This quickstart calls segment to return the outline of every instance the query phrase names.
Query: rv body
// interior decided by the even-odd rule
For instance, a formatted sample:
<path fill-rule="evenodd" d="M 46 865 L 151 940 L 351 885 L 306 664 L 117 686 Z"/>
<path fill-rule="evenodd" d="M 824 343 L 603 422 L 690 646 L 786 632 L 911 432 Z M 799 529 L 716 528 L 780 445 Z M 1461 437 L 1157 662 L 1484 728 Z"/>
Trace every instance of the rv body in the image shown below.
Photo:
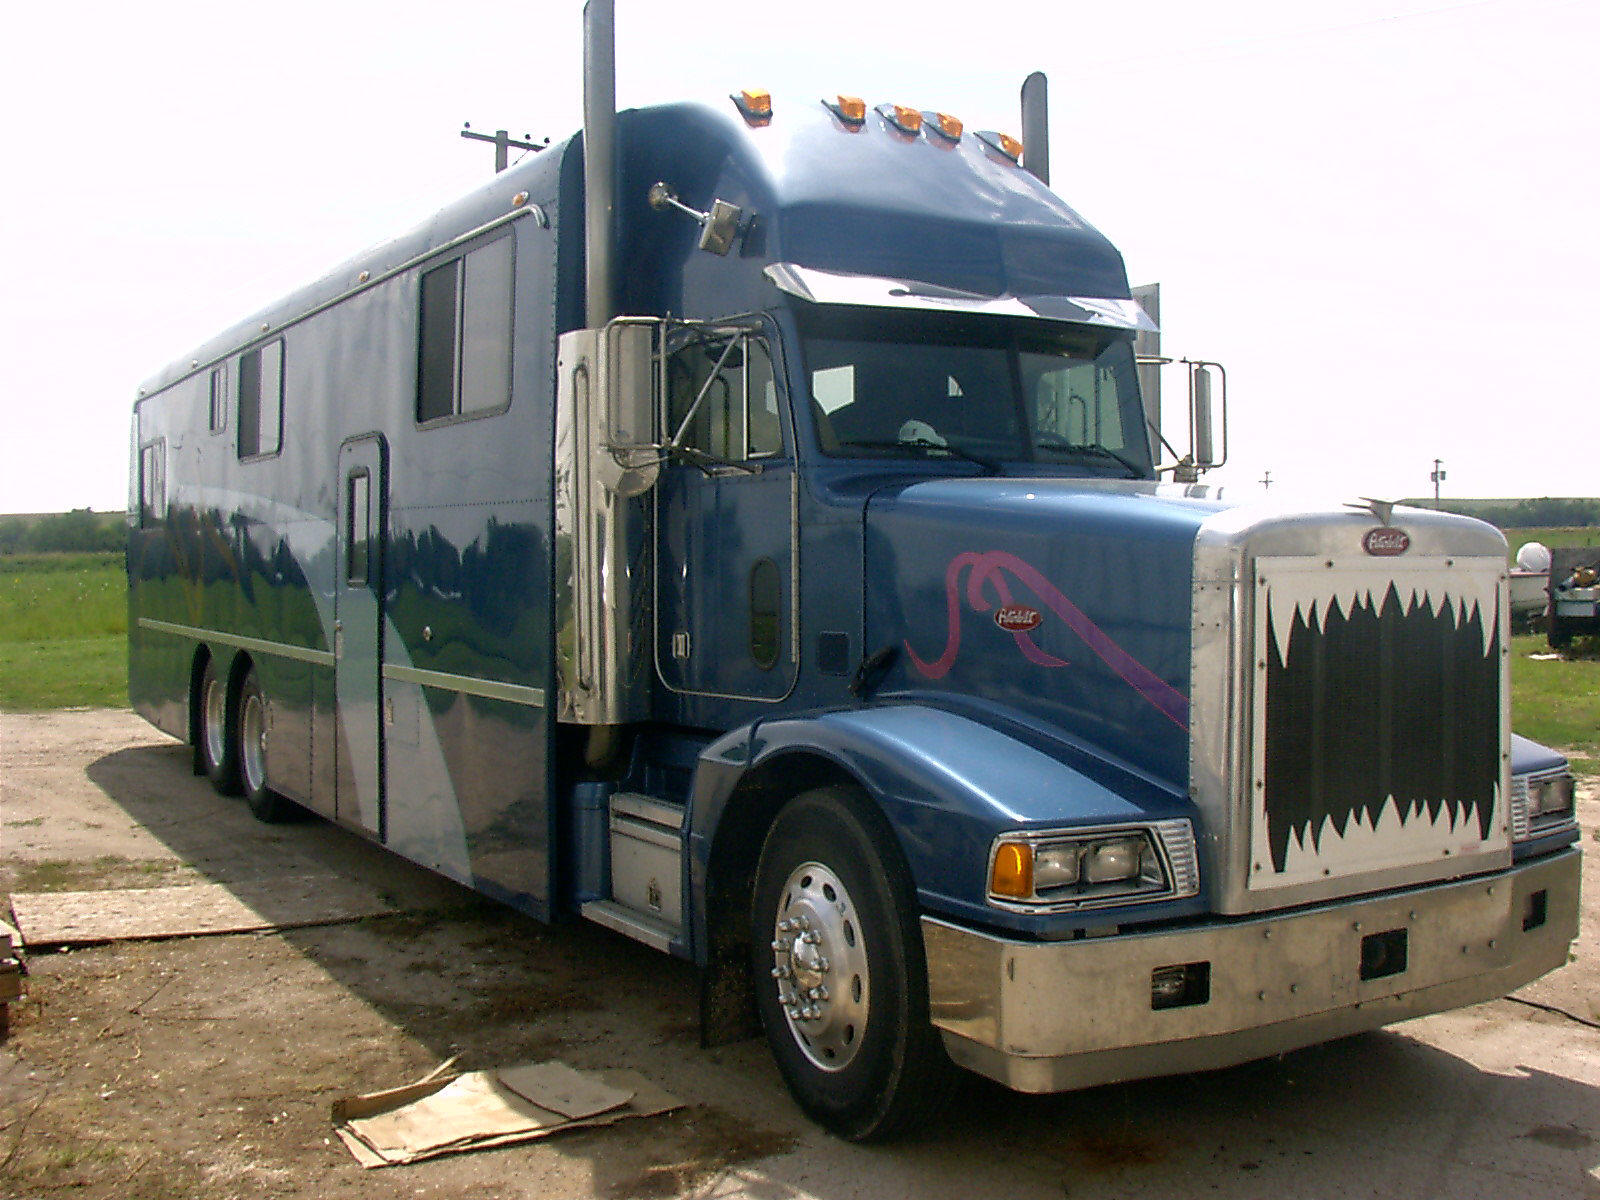
<path fill-rule="evenodd" d="M 151 722 L 194 745 L 196 766 L 270 818 L 300 805 L 543 921 L 575 912 L 702 967 L 707 1040 L 742 1034 L 758 1011 L 792 1091 L 808 1112 L 846 1137 L 883 1137 L 920 1116 L 955 1062 L 1029 1092 L 1223 1065 L 1497 995 L 1564 963 L 1576 927 L 1578 856 L 1571 806 L 1532 812 L 1511 787 L 1506 546 L 1492 527 L 1452 515 L 1361 504 L 1309 512 L 1232 502 L 1209 487 L 1158 482 L 1131 347 L 1142 320 L 1116 249 L 988 137 L 830 105 L 729 109 L 677 105 L 618 114 L 610 254 L 613 321 L 586 312 L 583 137 L 537 154 L 430 221 L 228 332 L 147 383 L 136 405 L 129 548 L 131 701 Z"/>

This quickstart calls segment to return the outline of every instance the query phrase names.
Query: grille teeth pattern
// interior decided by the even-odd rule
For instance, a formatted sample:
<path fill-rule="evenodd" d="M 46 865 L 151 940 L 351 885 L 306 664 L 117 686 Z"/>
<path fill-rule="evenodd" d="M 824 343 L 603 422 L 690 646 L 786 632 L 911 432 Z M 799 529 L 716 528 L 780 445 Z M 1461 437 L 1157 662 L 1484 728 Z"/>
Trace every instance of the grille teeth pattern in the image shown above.
<path fill-rule="evenodd" d="M 1392 800 L 1402 826 L 1420 817 L 1435 825 L 1446 812 L 1451 830 L 1475 822 L 1480 841 L 1488 838 L 1499 776 L 1499 628 L 1487 605 L 1438 602 L 1409 589 L 1405 600 L 1392 584 L 1381 596 L 1334 597 L 1312 610 L 1296 605 L 1292 618 L 1279 625 L 1280 605 L 1272 604 L 1267 655 L 1265 809 L 1272 865 L 1279 874 L 1285 870 L 1291 841 L 1320 856 L 1329 832 L 1342 840 L 1353 821 L 1375 829 L 1384 806 Z"/>

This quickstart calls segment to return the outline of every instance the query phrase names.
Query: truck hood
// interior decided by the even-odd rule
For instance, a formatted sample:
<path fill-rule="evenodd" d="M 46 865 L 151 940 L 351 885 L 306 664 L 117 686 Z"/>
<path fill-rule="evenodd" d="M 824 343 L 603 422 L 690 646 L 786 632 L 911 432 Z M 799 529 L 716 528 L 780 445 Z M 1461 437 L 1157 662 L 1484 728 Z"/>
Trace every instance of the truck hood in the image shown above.
<path fill-rule="evenodd" d="M 973 703 L 1096 746 L 1180 788 L 1187 778 L 1194 538 L 1203 520 L 1224 505 L 1185 498 L 1155 484 L 1049 479 L 969 478 L 919 482 L 878 491 L 866 510 L 866 647 L 869 653 L 892 647 L 898 652 L 880 690 L 942 695 L 952 702 Z"/>

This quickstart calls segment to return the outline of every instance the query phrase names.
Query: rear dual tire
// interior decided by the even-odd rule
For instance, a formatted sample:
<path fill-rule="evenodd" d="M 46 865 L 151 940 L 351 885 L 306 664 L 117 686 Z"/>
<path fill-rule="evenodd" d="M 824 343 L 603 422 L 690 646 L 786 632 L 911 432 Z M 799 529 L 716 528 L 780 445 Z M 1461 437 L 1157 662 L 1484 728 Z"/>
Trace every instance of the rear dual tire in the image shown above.
<path fill-rule="evenodd" d="M 203 668 L 197 696 L 196 758 L 199 771 L 205 774 L 219 793 L 230 796 L 242 795 L 254 816 L 266 823 L 278 823 L 290 817 L 293 805 L 268 786 L 266 750 L 269 725 L 267 703 L 253 667 L 247 669 L 235 695 L 229 696 L 228 681 L 214 657 Z"/>
<path fill-rule="evenodd" d="M 196 753 L 199 770 L 208 777 L 216 791 L 224 795 L 237 795 L 242 792 L 236 740 L 232 732 L 232 707 L 228 694 L 228 680 L 215 657 L 208 658 L 202 670 L 197 697 Z"/>
<path fill-rule="evenodd" d="M 266 755 L 269 725 L 266 699 L 252 667 L 247 673 L 241 685 L 235 708 L 236 755 L 240 770 L 241 791 L 250 810 L 257 819 L 266 823 L 280 823 L 292 815 L 294 805 L 268 786 Z"/>

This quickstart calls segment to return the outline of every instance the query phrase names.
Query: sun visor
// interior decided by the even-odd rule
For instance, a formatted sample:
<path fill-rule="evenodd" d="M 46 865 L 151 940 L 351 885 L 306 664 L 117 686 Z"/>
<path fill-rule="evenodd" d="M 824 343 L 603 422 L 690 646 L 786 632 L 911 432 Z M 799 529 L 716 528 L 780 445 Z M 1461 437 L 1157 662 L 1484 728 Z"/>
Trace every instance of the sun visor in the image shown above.
<path fill-rule="evenodd" d="M 763 273 L 781 290 L 808 302 L 1040 318 L 1128 330 L 1158 332 L 1158 328 L 1137 302 L 1131 299 L 1047 295 L 993 296 L 947 288 L 926 282 L 830 272 L 788 263 L 773 263 Z"/>

